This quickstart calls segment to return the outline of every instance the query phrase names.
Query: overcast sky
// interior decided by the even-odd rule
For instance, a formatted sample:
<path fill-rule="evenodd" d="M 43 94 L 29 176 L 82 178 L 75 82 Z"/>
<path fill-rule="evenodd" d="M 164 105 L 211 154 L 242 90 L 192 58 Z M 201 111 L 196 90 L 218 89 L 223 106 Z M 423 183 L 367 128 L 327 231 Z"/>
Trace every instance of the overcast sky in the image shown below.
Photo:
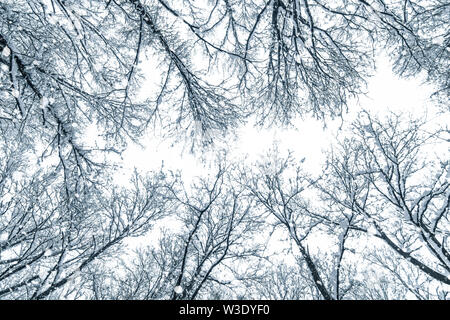
<path fill-rule="evenodd" d="M 280 150 L 292 150 L 297 158 L 305 157 L 305 168 L 319 174 L 323 158 L 323 151 L 329 148 L 334 139 L 342 132 L 341 126 L 342 120 L 327 121 L 327 125 L 325 129 L 322 121 L 306 117 L 303 119 L 297 119 L 292 128 L 283 128 L 275 127 L 268 129 L 255 127 L 251 123 L 237 130 L 235 139 L 229 139 L 230 154 L 239 158 L 244 157 L 251 162 L 269 150 L 277 140 L 280 144 Z M 411 112 L 416 115 L 424 114 L 432 89 L 422 84 L 420 77 L 409 79 L 401 79 L 393 73 L 388 59 L 382 56 L 378 59 L 377 72 L 369 81 L 367 97 L 360 97 L 359 102 L 353 101 L 349 107 L 349 113 L 344 115 L 344 125 L 349 124 L 361 107 L 370 110 L 377 110 L 377 114 L 385 113 L 391 111 Z M 125 153 L 124 151 L 123 165 L 130 170 L 136 168 L 141 171 L 157 170 L 163 161 L 165 168 L 182 171 L 184 178 L 188 180 L 192 177 L 203 173 L 208 170 L 210 163 L 205 163 L 200 159 L 205 153 L 192 154 L 185 145 L 157 137 L 152 132 L 142 139 L 142 147 L 132 143 Z M 148 91 L 154 82 L 149 78 L 143 88 Z M 145 74 L 152 74 L 151 70 Z"/>

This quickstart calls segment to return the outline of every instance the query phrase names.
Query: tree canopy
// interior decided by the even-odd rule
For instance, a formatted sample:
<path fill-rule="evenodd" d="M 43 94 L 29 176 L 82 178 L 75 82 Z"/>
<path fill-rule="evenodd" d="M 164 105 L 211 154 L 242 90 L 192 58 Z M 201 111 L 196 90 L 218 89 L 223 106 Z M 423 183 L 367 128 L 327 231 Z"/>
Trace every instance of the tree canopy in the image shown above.
<path fill-rule="evenodd" d="M 447 124 L 432 125 L 414 115 L 392 113 L 383 117 L 373 110 L 361 110 L 355 120 L 347 124 L 346 113 L 367 90 L 367 82 L 376 71 L 377 57 L 383 53 L 391 58 L 393 72 L 404 78 L 417 77 L 434 89 L 429 102 L 444 120 L 449 111 L 450 82 L 450 3 L 445 0 L 181 0 L 1 0 L 0 11 L 0 299 L 60 299 L 64 298 L 131 299 L 265 298 L 288 299 L 388 299 L 392 298 L 447 299 L 450 282 L 449 223 L 450 197 Z M 283 156 L 276 148 L 253 163 L 229 159 L 224 152 L 217 152 L 208 173 L 189 184 L 182 176 L 163 167 L 153 172 L 135 172 L 126 183 L 118 184 L 115 178 L 121 169 L 118 160 L 130 143 L 142 143 L 151 131 L 160 130 L 166 139 L 184 140 L 192 144 L 195 154 L 214 149 L 214 142 L 252 119 L 264 126 L 293 125 L 298 117 L 315 117 L 325 124 L 339 117 L 350 130 L 336 139 L 319 176 L 311 173 L 292 155 Z M 281 234 L 291 263 L 282 263 L 272 251 L 274 234 Z M 131 238 L 147 239 L 150 230 L 162 236 L 131 253 L 125 243 Z M 177 230 L 156 228 L 165 221 L 177 224 Z M 372 246 L 357 245 L 372 238 Z"/>

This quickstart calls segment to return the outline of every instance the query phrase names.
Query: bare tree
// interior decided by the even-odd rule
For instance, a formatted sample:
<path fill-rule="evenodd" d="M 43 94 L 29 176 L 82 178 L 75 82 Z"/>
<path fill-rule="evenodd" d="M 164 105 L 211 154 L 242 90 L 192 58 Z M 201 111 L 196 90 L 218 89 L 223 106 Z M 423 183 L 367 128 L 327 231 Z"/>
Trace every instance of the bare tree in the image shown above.
<path fill-rule="evenodd" d="M 435 95 L 442 97 L 444 104 L 448 100 L 450 75 L 449 71 L 449 53 L 448 49 L 450 38 L 450 30 L 447 22 L 450 17 L 449 2 L 444 0 L 422 1 L 383 1 L 377 0 L 366 3 L 380 30 L 380 41 L 389 51 L 393 60 L 394 71 L 403 76 L 409 77 L 424 72 L 427 77 L 427 81 L 436 85 Z"/>
<path fill-rule="evenodd" d="M 189 188 L 185 188 L 182 184 L 168 188 L 169 195 L 177 204 L 171 221 L 181 230 L 163 231 L 159 244 L 138 251 L 132 264 L 124 262 L 124 274 L 116 277 L 112 292 L 103 288 L 101 279 L 92 285 L 96 288 L 93 292 L 103 292 L 103 295 L 95 296 L 109 299 L 179 299 L 189 300 L 214 296 L 220 291 L 228 291 L 231 296 L 240 265 L 259 255 L 259 247 L 253 242 L 253 238 L 260 228 L 261 221 L 253 210 L 253 202 L 243 194 L 243 190 L 232 185 L 228 174 L 229 167 L 221 161 L 215 175 L 208 178 L 200 178 Z"/>
<path fill-rule="evenodd" d="M 297 247 L 299 255 L 298 260 L 305 265 L 309 272 L 310 278 L 320 297 L 327 300 L 336 299 L 341 299 L 352 286 L 343 258 L 346 247 L 347 236 L 353 219 L 352 215 L 344 218 L 331 229 L 332 241 L 323 253 L 320 247 L 313 245 L 314 251 L 309 250 L 311 243 L 308 239 L 313 238 L 318 234 L 328 231 L 323 219 L 310 202 L 311 192 L 315 183 L 294 159 L 291 155 L 285 158 L 280 157 L 276 148 L 258 166 L 257 172 L 247 174 L 241 171 L 240 180 L 248 189 L 250 193 L 261 207 L 272 216 L 274 226 L 282 228 Z"/>
<path fill-rule="evenodd" d="M 160 186 L 162 179 L 160 174 L 147 178 L 133 177 L 132 188 L 114 187 L 103 188 L 98 185 L 90 185 L 76 184 L 77 189 L 71 198 L 67 198 L 61 176 L 52 172 L 38 172 L 28 175 L 11 150 L 1 168 L 0 199 L 0 297 L 11 299 L 41 299 L 58 297 L 65 285 L 70 281 L 74 284 L 89 265 L 97 260 L 114 254 L 124 248 L 121 244 L 125 238 L 143 235 L 151 227 L 153 223 L 164 215 L 169 202 L 161 193 Z"/>
<path fill-rule="evenodd" d="M 111 138 L 124 142 L 129 138 L 135 139 L 142 130 L 142 124 L 148 121 L 145 104 L 134 102 L 136 83 L 133 60 L 133 47 L 138 38 L 116 39 L 114 32 L 106 36 L 106 29 L 116 30 L 114 23 L 120 17 L 109 12 L 100 15 L 101 4 L 92 2 L 90 8 L 85 2 L 73 3 L 66 1 L 18 1 L 1 3 L 0 8 L 0 43 L 2 74 L 1 124 L 15 128 L 23 139 L 28 141 L 39 140 L 45 146 L 43 155 L 58 153 L 63 166 L 70 161 L 81 171 L 93 170 L 96 166 L 94 151 L 121 151 L 117 146 L 97 147 L 85 146 L 81 138 L 88 125 L 96 125 L 99 132 L 104 134 L 107 140 Z"/>
<path fill-rule="evenodd" d="M 443 284 L 450 284 L 448 276 L 449 266 L 448 239 L 449 222 L 448 218 L 450 195 L 448 176 L 448 161 L 445 152 L 437 153 L 448 140 L 442 137 L 445 131 L 439 130 L 428 132 L 424 122 L 412 119 L 405 121 L 403 117 L 393 114 L 382 120 L 375 117 L 364 111 L 352 126 L 352 138 L 343 140 L 339 149 L 332 152 L 329 157 L 326 177 L 320 185 L 325 200 L 329 201 L 343 214 L 352 214 L 357 216 L 349 228 L 356 232 L 365 232 L 384 241 L 398 256 L 418 268 L 425 274 Z"/>

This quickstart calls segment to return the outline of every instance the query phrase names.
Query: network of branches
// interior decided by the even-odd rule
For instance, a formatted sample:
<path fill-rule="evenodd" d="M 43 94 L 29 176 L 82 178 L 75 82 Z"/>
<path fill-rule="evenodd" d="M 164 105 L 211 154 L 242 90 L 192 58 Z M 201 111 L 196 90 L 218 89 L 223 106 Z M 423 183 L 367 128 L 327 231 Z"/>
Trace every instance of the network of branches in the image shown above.
<path fill-rule="evenodd" d="M 450 199 L 449 124 L 432 125 L 424 119 L 393 112 L 385 116 L 361 109 L 355 121 L 346 124 L 346 113 L 367 90 L 367 82 L 374 73 L 379 54 L 389 55 L 394 73 L 403 78 L 419 77 L 434 90 L 429 102 L 445 118 L 449 113 L 450 81 L 450 2 L 443 0 L 4 0 L 0 0 L 0 299 L 326 299 L 450 299 Z M 134 172 L 127 183 L 116 183 L 119 160 L 131 143 L 141 143 L 151 131 L 160 131 L 165 139 L 187 142 L 197 154 L 249 121 L 268 127 L 292 125 L 298 117 L 315 117 L 325 124 L 337 117 L 350 129 L 335 141 L 319 176 L 308 172 L 301 160 L 273 149 L 253 163 L 228 159 L 224 151 L 211 160 L 210 172 L 187 183 L 180 174 L 162 168 L 153 172 Z M 131 252 L 126 243 L 136 237 L 143 245 Z"/>

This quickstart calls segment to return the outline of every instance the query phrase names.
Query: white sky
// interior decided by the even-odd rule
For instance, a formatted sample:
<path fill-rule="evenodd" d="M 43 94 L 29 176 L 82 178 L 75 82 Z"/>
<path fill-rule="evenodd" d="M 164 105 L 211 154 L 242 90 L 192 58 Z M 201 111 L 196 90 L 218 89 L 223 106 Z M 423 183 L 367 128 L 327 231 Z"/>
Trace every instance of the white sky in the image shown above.
<path fill-rule="evenodd" d="M 230 142 L 230 154 L 239 158 L 244 157 L 250 161 L 255 160 L 261 155 L 265 154 L 273 145 L 275 141 L 280 142 L 281 151 L 289 149 L 299 158 L 305 157 L 305 168 L 315 173 L 319 173 L 323 159 L 323 153 L 340 133 L 341 119 L 327 120 L 327 128 L 324 128 L 322 122 L 314 119 L 305 117 L 305 119 L 298 119 L 295 123 L 295 128 L 279 128 L 263 129 L 254 127 L 249 124 L 237 130 L 238 140 Z M 427 106 L 432 89 L 421 84 L 420 78 L 402 79 L 393 74 L 389 61 L 386 57 L 379 57 L 377 64 L 377 73 L 368 81 L 368 95 L 360 98 L 359 102 L 354 102 L 349 108 L 349 113 L 344 116 L 344 120 L 347 125 L 362 108 L 381 113 L 388 111 L 410 112 L 417 115 L 424 114 L 425 106 Z M 123 164 L 125 168 L 133 169 L 134 167 L 141 171 L 158 170 L 161 166 L 164 161 L 164 167 L 175 170 L 181 170 L 186 181 L 197 175 L 200 175 L 208 170 L 210 164 L 204 163 L 180 144 L 171 145 L 174 143 L 150 134 L 141 140 L 144 147 L 132 144 L 124 154 Z"/>

